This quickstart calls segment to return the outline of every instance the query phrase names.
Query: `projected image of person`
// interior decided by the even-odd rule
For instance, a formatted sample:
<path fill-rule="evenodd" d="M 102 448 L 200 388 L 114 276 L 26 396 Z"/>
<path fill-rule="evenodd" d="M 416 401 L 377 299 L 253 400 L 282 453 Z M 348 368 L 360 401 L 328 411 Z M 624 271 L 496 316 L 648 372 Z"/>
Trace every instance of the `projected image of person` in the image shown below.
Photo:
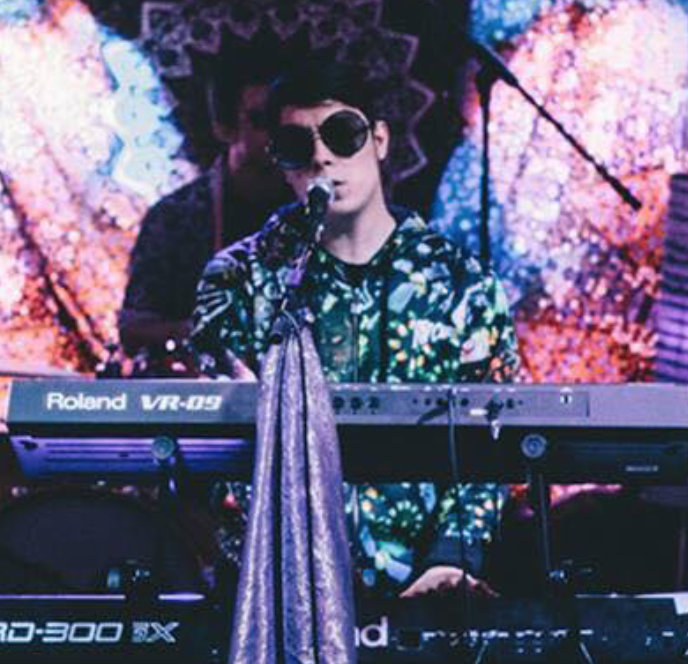
<path fill-rule="evenodd" d="M 229 80 L 222 80 L 222 70 L 209 85 L 208 94 L 214 133 L 227 147 L 202 176 L 161 200 L 149 210 L 142 222 L 139 235 L 131 256 L 128 283 L 119 320 L 120 339 L 127 353 L 131 355 L 142 349 L 148 354 L 150 366 L 155 366 L 155 357 L 164 358 L 166 342 L 184 340 L 189 332 L 195 289 L 204 266 L 217 250 L 257 230 L 271 210 L 290 199 L 290 190 L 266 153 L 267 139 L 264 105 L 269 81 L 275 75 L 271 65 L 258 63 L 252 67 L 237 68 L 223 74 Z"/>

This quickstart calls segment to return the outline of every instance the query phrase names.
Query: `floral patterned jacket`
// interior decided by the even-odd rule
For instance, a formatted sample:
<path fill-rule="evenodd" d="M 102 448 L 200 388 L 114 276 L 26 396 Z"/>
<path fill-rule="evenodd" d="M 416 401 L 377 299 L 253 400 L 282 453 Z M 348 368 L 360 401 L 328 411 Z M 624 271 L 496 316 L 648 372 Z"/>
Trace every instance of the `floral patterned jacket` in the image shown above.
<path fill-rule="evenodd" d="M 498 382 L 510 380 L 518 365 L 517 345 L 506 298 L 498 279 L 449 241 L 429 230 L 420 217 L 406 210 L 391 209 L 398 226 L 378 253 L 364 266 L 347 265 L 318 246 L 311 255 L 302 289 L 314 318 L 313 333 L 327 379 L 336 382 Z M 444 486 L 428 483 L 403 484 L 346 486 L 346 503 L 358 581 L 363 587 L 382 594 L 396 593 L 432 564 L 464 565 L 476 572 L 480 565 L 482 545 L 491 539 L 505 493 L 495 484 Z M 275 213 L 261 231 L 219 252 L 206 268 L 198 288 L 192 338 L 198 350 L 220 365 L 228 366 L 226 356 L 239 358 L 257 373 L 269 339 L 271 327 L 285 294 L 285 279 L 303 241 L 302 209 L 294 204 Z"/>

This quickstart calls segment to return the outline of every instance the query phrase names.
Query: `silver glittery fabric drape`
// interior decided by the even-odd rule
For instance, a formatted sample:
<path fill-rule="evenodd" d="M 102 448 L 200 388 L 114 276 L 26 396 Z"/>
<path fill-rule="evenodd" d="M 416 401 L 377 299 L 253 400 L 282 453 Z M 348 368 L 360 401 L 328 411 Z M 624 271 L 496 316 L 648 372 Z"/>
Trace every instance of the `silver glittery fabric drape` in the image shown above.
<path fill-rule="evenodd" d="M 355 664 L 353 585 L 345 521 L 339 448 L 330 397 L 310 332 L 304 329 L 300 336 L 292 335 L 268 352 L 262 367 L 260 398 L 257 416 L 257 444 L 251 508 L 235 611 L 234 629 L 229 664 Z"/>

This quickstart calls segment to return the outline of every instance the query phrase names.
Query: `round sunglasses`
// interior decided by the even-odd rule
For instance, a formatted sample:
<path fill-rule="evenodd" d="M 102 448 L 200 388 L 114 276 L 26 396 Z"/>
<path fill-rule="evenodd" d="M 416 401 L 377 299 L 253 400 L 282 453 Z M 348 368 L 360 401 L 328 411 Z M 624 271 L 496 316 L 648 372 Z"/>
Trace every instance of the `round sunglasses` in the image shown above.
<path fill-rule="evenodd" d="M 278 126 L 271 134 L 268 150 L 279 167 L 286 170 L 293 170 L 305 168 L 311 164 L 315 151 L 315 140 L 318 136 L 332 153 L 341 157 L 351 157 L 364 147 L 371 126 L 363 117 L 352 111 L 342 110 L 331 115 L 320 125 L 314 129 L 300 125 L 290 124 Z"/>

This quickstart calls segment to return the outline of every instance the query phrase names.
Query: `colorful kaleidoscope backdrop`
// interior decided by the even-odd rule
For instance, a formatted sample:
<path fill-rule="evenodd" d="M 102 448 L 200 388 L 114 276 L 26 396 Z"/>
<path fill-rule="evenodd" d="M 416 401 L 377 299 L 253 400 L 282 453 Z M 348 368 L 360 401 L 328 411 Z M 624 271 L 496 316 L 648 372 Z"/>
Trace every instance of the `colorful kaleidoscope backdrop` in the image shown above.
<path fill-rule="evenodd" d="M 457 99 L 436 79 L 418 74 L 428 35 L 409 31 L 392 13 L 404 0 L 258 0 L 225 0 L 123 3 L 109 0 L 0 0 L 0 368 L 22 364 L 91 374 L 117 336 L 116 318 L 125 287 L 128 258 L 143 213 L 159 198 L 194 178 L 205 164 L 202 150 L 191 149 L 180 83 L 194 81 L 197 54 L 217 54 L 224 34 L 248 41 L 265 29 L 284 42 L 302 37 L 312 48 L 327 48 L 337 57 L 362 59 L 377 75 L 401 81 L 395 103 L 403 132 L 393 154 L 394 179 L 402 185 L 427 172 L 425 196 L 436 229 L 479 251 L 478 226 L 482 119 L 473 85 L 474 63 L 457 61 L 455 78 L 466 82 L 452 132 L 434 138 L 444 149 L 428 148 L 423 127 L 438 105 Z M 506 282 L 517 323 L 526 381 L 609 382 L 653 379 L 657 346 L 657 323 L 671 176 L 688 171 L 688 1 L 682 0 L 454 0 L 445 4 L 438 0 L 417 5 L 443 7 L 444 16 L 463 15 L 471 34 L 500 53 L 523 85 L 644 203 L 635 213 L 514 90 L 498 82 L 494 88 L 491 131 L 491 248 L 495 266 Z"/>

